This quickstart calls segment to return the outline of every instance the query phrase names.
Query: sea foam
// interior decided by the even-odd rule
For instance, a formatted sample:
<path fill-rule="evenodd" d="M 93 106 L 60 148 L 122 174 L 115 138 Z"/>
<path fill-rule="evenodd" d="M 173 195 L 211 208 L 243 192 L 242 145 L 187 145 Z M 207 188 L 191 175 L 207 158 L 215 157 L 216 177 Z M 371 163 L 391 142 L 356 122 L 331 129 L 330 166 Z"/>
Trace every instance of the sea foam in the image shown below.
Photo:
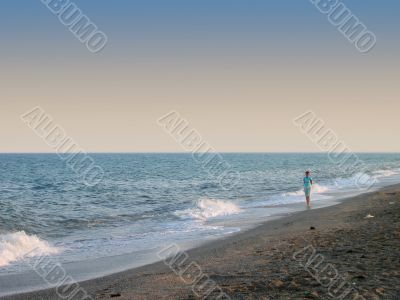
<path fill-rule="evenodd" d="M 392 170 L 379 170 L 374 172 L 374 177 L 377 178 L 388 177 L 393 176 L 398 174 L 398 173 Z"/>
<path fill-rule="evenodd" d="M 60 249 L 50 246 L 48 242 L 42 240 L 35 235 L 29 235 L 22 231 L 10 233 L 0 235 L 0 268 L 9 265 L 10 263 L 18 261 L 28 257 L 32 257 L 36 256 L 56 254 L 60 252 Z"/>
<path fill-rule="evenodd" d="M 177 215 L 184 218 L 192 218 L 205 221 L 207 219 L 221 216 L 225 216 L 240 213 L 242 210 L 238 205 L 230 201 L 225 200 L 202 198 L 197 201 L 196 207 L 176 212 L 176 216 Z"/>
<path fill-rule="evenodd" d="M 328 191 L 329 191 L 330 188 L 327 186 L 325 186 L 317 184 L 313 184 L 312 188 L 312 192 L 315 193 L 324 193 Z M 289 192 L 281 194 L 285 197 L 296 196 L 304 196 L 304 189 L 300 189 L 294 192 Z"/>

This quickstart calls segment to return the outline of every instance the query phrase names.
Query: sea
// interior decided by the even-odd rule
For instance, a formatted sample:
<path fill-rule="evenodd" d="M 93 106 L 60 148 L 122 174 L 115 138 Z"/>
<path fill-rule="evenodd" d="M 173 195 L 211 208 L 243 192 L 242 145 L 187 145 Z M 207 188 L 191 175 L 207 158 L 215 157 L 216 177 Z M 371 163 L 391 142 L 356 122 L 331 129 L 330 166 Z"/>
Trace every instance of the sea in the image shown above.
<path fill-rule="evenodd" d="M 104 171 L 104 178 L 95 186 L 86 186 L 68 165 L 55 154 L 0 154 L 0 295 L 4 295 L 49 287 L 49 283 L 40 278 L 32 268 L 32 261 L 40 257 L 49 257 L 62 266 L 75 280 L 85 280 L 148 264 L 160 260 L 157 253 L 170 245 L 177 245 L 184 250 L 249 229 L 266 221 L 285 216 L 306 209 L 302 185 L 305 170 L 310 170 L 315 183 L 312 196 L 312 209 L 336 204 L 348 197 L 376 190 L 384 186 L 400 183 L 400 153 L 360 153 L 356 154 L 363 167 L 357 170 L 345 162 L 338 164 L 325 153 L 221 153 L 221 157 L 228 163 L 231 169 L 240 174 L 240 179 L 229 189 L 223 188 L 218 180 L 210 176 L 210 172 L 189 153 L 123 153 L 119 154 L 93 153 L 91 157 Z M 375 180 L 373 185 L 359 185 L 359 176 Z"/>

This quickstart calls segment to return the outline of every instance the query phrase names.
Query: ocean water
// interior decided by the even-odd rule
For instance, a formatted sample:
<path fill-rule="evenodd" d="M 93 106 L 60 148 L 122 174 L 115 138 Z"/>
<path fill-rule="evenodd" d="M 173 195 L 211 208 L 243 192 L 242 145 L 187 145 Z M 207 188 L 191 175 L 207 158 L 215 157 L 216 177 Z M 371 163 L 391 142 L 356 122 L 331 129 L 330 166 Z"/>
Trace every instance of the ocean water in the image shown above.
<path fill-rule="evenodd" d="M 357 154 L 364 165 L 363 170 L 352 170 L 350 166 L 334 164 L 326 154 L 291 154 L 265 153 L 259 154 L 222 154 L 223 158 L 240 174 L 240 181 L 230 190 L 223 190 L 214 178 L 194 160 L 190 154 L 91 154 L 96 163 L 104 169 L 105 175 L 101 183 L 93 187 L 84 186 L 71 169 L 54 154 L 0 154 L 0 279 L 30 273 L 28 260 L 40 255 L 48 255 L 65 266 L 80 279 L 84 279 L 117 271 L 157 260 L 156 252 L 171 243 L 177 243 L 186 248 L 208 240 L 220 238 L 273 218 L 305 208 L 302 187 L 302 178 L 305 170 L 310 169 L 316 184 L 313 193 L 314 206 L 335 204 L 337 199 L 367 191 L 366 187 L 358 187 L 356 178 L 360 178 L 360 174 L 377 180 L 370 190 L 386 185 L 400 182 L 400 154 Z M 0 294 L 6 290 L 4 283 Z M 14 285 L 10 290 L 20 288 Z M 87 269 L 87 265 L 97 266 Z M 79 265 L 86 267 L 79 270 Z"/>

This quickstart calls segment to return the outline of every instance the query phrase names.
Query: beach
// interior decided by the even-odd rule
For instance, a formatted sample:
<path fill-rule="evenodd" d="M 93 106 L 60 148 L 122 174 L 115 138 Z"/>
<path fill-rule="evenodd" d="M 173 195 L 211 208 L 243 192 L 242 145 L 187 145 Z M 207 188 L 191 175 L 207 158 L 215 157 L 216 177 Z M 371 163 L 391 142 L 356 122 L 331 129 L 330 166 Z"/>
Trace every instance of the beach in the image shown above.
<path fill-rule="evenodd" d="M 0 300 L 67 300 L 148 299 L 283 300 L 294 299 L 371 300 L 400 299 L 400 140 L 392 137 L 399 127 L 400 68 L 398 35 L 400 1 L 363 1 L 214 1 L 111 1 L 57 0 L 23 1 L 3 0 L 0 12 L 3 37 L 0 57 L 3 61 L 0 98 L 3 103 L 0 132 Z"/>
<path fill-rule="evenodd" d="M 347 288 L 351 286 L 351 291 L 342 299 L 399 299 L 400 265 L 398 254 L 400 247 L 400 185 L 395 185 L 373 192 L 344 200 L 338 205 L 296 213 L 286 217 L 267 222 L 253 229 L 210 243 L 187 252 L 189 262 L 196 262 L 203 273 L 232 299 L 330 299 Z M 198 299 L 192 288 L 194 284 L 187 284 L 163 262 L 161 262 L 96 279 L 82 282 L 79 285 L 92 297 L 97 299 Z M 2 299 L 58 299 L 54 289 L 40 291 L 6 297 Z M 328 267 L 337 272 L 337 283 L 343 284 L 343 288 L 338 290 L 333 284 L 328 287 L 326 274 L 322 279 L 315 275 L 321 271 L 326 271 Z M 207 296 L 209 300 L 220 296 L 220 290 L 214 289 Z M 307 268 L 306 261 L 314 254 L 314 260 Z M 315 251 L 311 256 L 310 250 Z"/>

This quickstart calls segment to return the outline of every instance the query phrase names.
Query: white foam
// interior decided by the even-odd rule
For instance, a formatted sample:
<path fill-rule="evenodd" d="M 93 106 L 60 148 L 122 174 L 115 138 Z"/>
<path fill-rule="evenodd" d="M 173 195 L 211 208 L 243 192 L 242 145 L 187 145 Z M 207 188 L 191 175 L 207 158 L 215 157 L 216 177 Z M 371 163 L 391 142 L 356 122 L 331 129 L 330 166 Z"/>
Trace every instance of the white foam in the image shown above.
<path fill-rule="evenodd" d="M 327 192 L 331 189 L 327 186 L 325 186 L 317 184 L 313 184 L 312 191 L 314 193 L 318 193 L 318 194 Z"/>
<path fill-rule="evenodd" d="M 317 184 L 313 184 L 312 189 L 312 193 L 314 193 L 318 194 L 327 192 L 330 188 L 327 186 L 325 186 Z M 285 197 L 291 197 L 304 196 L 304 189 L 300 189 L 300 190 L 293 192 L 291 192 L 283 193 L 284 198 Z"/>
<path fill-rule="evenodd" d="M 389 177 L 395 175 L 399 174 L 398 173 L 392 170 L 380 170 L 373 172 L 374 173 L 374 177 L 376 178 Z"/>
<path fill-rule="evenodd" d="M 213 218 L 221 216 L 225 216 L 239 213 L 243 210 L 239 206 L 234 203 L 230 201 L 224 200 L 203 198 L 197 201 L 195 208 L 188 209 L 181 211 L 176 212 L 176 215 L 183 217 L 188 217 L 200 220 L 206 220 L 210 218 Z"/>
<path fill-rule="evenodd" d="M 341 189 L 351 188 L 355 188 L 359 189 L 360 187 L 365 186 L 367 187 L 369 183 L 373 182 L 374 178 L 370 175 L 366 173 L 359 172 L 347 178 L 338 178 L 334 179 L 334 184 L 336 188 Z"/>
<path fill-rule="evenodd" d="M 291 197 L 302 196 L 304 194 L 304 190 L 302 189 L 292 192 L 287 192 L 282 194 L 283 197 Z"/>
<path fill-rule="evenodd" d="M 32 257 L 36 256 L 45 255 L 55 254 L 59 252 L 57 248 L 50 246 L 48 242 L 42 240 L 35 235 L 29 236 L 23 230 L 18 232 L 10 233 L 0 235 L 0 268 L 9 265 L 10 263 L 18 261 L 27 257 Z"/>

